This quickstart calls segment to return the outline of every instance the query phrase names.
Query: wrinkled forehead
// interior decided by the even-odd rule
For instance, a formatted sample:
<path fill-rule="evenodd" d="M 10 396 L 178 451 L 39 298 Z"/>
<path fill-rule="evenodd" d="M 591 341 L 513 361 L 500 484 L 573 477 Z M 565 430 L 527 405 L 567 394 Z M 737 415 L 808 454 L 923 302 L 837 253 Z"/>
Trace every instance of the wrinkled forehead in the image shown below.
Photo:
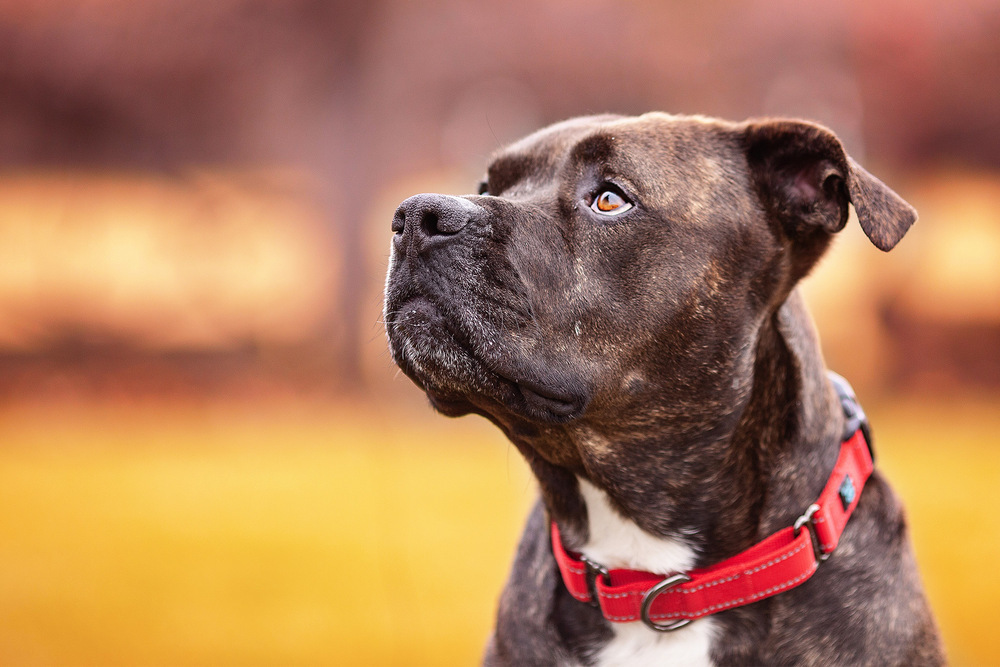
<path fill-rule="evenodd" d="M 603 176 L 622 176 L 656 190 L 658 183 L 688 181 L 694 173 L 703 179 L 708 175 L 730 172 L 737 156 L 732 125 L 712 119 L 673 116 L 661 113 L 651 113 L 639 117 L 599 116 L 577 118 L 547 127 L 509 146 L 494 157 L 487 172 L 492 186 L 501 191 L 513 183 L 525 180 L 552 182 L 561 173 L 592 167 L 604 172 Z"/>
<path fill-rule="evenodd" d="M 558 169 L 564 165 L 568 156 L 581 140 L 589 137 L 602 136 L 612 121 L 622 118 L 617 116 L 595 116 L 571 119 L 545 127 L 509 145 L 494 155 L 488 169 L 488 179 L 495 189 L 502 190 L 512 183 L 525 178 L 552 180 Z"/>

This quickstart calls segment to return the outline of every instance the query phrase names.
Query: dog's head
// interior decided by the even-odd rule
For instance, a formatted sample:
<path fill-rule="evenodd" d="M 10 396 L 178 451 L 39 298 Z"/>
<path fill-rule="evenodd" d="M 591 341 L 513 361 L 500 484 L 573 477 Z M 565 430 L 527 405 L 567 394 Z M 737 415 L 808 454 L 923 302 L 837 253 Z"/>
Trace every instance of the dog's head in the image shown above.
<path fill-rule="evenodd" d="M 844 226 L 852 202 L 867 236 L 883 251 L 894 246 L 917 217 L 911 207 L 850 159 L 833 133 L 817 125 L 795 121 L 765 121 L 736 124 L 704 118 L 650 114 L 635 118 L 608 116 L 575 119 L 543 129 L 498 153 L 478 194 L 460 197 L 424 193 L 403 201 L 393 220 L 392 254 L 386 289 L 385 320 L 393 360 L 427 393 L 434 407 L 447 414 L 482 413 L 521 439 L 538 439 L 539 455 L 556 464 L 578 460 L 573 444 L 554 435 L 562 423 L 628 433 L 658 423 L 720 430 L 737 418 L 749 395 L 757 331 L 824 252 L 832 235 Z"/>

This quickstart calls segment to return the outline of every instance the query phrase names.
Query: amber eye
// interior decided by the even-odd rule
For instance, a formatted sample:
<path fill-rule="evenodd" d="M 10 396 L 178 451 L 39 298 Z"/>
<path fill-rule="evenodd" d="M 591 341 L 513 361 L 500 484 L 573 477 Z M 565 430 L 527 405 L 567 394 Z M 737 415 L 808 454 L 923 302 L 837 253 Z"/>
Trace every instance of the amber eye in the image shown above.
<path fill-rule="evenodd" d="M 617 215 L 623 213 L 631 208 L 632 204 L 627 201 L 619 194 L 611 190 L 604 190 L 600 192 L 591 205 L 591 209 L 598 213 L 605 215 Z"/>

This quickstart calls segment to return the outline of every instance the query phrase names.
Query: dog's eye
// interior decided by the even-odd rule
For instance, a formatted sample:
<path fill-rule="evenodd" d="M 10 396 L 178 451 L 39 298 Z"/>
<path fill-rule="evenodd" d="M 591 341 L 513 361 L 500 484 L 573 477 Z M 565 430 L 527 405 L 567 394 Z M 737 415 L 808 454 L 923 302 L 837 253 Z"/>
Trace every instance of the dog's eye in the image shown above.
<path fill-rule="evenodd" d="M 489 191 L 488 185 L 488 181 L 483 181 L 479 183 L 478 190 L 478 195 L 487 195 Z"/>
<path fill-rule="evenodd" d="M 597 196 L 591 205 L 591 209 L 600 214 L 605 215 L 617 215 L 623 213 L 631 208 L 632 204 L 619 194 L 612 190 L 603 190 Z"/>

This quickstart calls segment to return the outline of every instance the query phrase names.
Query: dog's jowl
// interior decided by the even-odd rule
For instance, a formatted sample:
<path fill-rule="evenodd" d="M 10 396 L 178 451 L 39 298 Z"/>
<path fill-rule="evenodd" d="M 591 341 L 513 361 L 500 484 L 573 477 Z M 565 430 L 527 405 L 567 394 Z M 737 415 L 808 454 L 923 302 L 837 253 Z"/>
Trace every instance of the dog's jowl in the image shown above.
<path fill-rule="evenodd" d="M 845 381 L 827 373 L 809 317 L 795 288 L 848 220 L 849 204 L 875 247 L 891 250 L 917 218 L 914 209 L 850 158 L 833 132 L 811 123 L 780 120 L 733 122 L 652 113 L 636 118 L 606 116 L 575 119 L 543 129 L 497 154 L 476 196 L 417 195 L 403 202 L 394 216 L 391 262 L 386 286 L 385 321 L 393 359 L 444 415 L 480 414 L 498 426 L 525 457 L 538 481 L 541 495 L 518 548 L 485 657 L 487 664 L 811 664 L 924 665 L 944 662 L 940 642 L 922 590 L 900 503 L 874 463 L 867 422 Z"/>

